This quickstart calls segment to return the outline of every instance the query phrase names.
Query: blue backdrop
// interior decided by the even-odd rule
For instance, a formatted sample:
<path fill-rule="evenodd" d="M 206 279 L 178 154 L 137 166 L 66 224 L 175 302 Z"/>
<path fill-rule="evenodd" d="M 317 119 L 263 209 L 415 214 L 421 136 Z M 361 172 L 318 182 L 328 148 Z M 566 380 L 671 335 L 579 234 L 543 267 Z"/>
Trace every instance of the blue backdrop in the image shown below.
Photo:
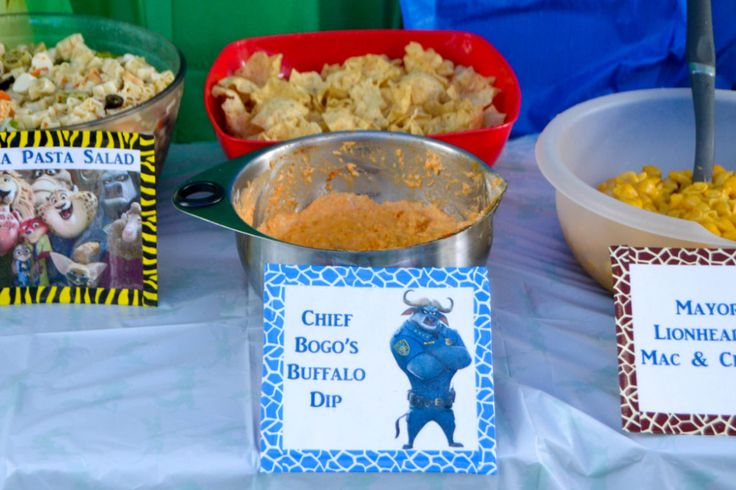
<path fill-rule="evenodd" d="M 521 84 L 522 94 L 521 114 L 512 134 L 518 135 L 540 131 L 556 114 L 581 101 L 604 94 L 641 88 L 690 86 L 685 61 L 686 23 L 685 0 L 401 0 L 405 28 L 422 29 L 449 29 L 470 31 L 482 35 L 497 48 L 512 65 Z M 712 4 L 717 62 L 717 87 L 732 89 L 736 81 L 736 0 L 714 0 Z"/>

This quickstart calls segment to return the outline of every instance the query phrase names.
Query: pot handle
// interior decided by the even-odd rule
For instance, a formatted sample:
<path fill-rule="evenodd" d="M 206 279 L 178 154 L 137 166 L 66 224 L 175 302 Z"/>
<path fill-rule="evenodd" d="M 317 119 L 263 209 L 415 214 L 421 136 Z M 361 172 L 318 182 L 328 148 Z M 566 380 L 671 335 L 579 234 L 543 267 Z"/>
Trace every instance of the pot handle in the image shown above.
<path fill-rule="evenodd" d="M 173 197 L 174 204 L 182 208 L 195 208 L 209 207 L 222 201 L 225 196 L 225 190 L 220 184 L 210 181 L 194 181 L 188 183 L 177 189 Z"/>
<path fill-rule="evenodd" d="M 186 214 L 234 231 L 258 237 L 266 236 L 242 220 L 233 207 L 230 197 L 232 182 L 245 166 L 266 150 L 259 150 L 226 162 L 221 163 L 194 176 L 179 186 L 171 199 L 175 207 Z"/>

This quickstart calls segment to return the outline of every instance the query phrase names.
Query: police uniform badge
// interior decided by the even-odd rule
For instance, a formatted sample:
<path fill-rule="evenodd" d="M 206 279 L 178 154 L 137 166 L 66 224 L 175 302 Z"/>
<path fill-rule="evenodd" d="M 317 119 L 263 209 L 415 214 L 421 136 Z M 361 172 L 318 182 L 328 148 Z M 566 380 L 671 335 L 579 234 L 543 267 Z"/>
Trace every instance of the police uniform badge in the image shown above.
<path fill-rule="evenodd" d="M 400 355 L 403 356 L 407 356 L 410 352 L 410 347 L 408 343 L 405 339 L 402 339 L 395 343 L 393 347 L 396 352 Z"/>

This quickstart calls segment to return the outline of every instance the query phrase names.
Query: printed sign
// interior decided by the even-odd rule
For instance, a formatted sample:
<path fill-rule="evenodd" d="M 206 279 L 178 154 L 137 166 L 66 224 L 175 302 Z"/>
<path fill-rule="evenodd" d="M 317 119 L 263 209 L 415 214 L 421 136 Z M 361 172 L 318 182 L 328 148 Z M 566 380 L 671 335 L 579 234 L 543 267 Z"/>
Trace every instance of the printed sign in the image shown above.
<path fill-rule="evenodd" d="M 640 248 L 618 246 L 611 249 L 614 280 L 620 389 L 621 393 L 623 429 L 633 432 L 713 435 L 718 434 L 736 435 L 736 280 L 736 250 L 714 249 Z"/>
<path fill-rule="evenodd" d="M 130 133 L 48 130 L 44 131 L 0 132 L 0 305 L 36 303 L 91 303 L 151 306 L 157 304 L 155 178 L 154 137 Z"/>
<path fill-rule="evenodd" d="M 278 265 L 268 264 L 264 275 L 264 364 L 261 409 L 261 471 L 268 472 L 450 472 L 494 474 L 496 470 L 494 402 L 491 350 L 490 295 L 486 268 L 397 269 Z"/>

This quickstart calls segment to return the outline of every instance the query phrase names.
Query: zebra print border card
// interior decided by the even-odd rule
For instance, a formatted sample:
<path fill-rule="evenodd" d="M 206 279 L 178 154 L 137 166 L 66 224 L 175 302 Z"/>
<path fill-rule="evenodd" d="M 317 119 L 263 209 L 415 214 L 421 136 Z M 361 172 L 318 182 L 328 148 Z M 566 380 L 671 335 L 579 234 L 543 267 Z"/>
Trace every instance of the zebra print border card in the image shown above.
<path fill-rule="evenodd" d="M 490 290 L 486 268 L 403 268 L 399 269 L 267 264 L 264 279 L 264 349 L 260 431 L 260 471 L 265 472 L 431 472 L 496 474 L 494 395 L 492 371 Z"/>
<path fill-rule="evenodd" d="M 42 130 L 0 133 L 0 305 L 39 303 L 66 303 L 153 306 L 157 304 L 156 206 L 154 137 L 147 135 L 101 131 Z"/>

